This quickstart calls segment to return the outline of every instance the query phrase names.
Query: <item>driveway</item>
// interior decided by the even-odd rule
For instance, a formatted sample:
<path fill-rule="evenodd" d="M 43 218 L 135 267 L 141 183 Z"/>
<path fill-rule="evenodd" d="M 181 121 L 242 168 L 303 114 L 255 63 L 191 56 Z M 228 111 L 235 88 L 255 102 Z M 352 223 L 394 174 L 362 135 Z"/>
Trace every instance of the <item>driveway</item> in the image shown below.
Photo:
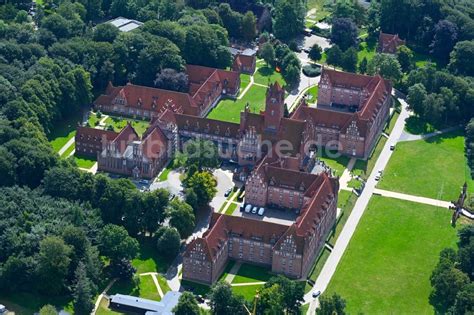
<path fill-rule="evenodd" d="M 311 78 L 304 75 L 301 70 L 300 76 L 300 80 L 298 86 L 293 89 L 288 95 L 285 100 L 285 103 L 289 106 L 290 112 L 294 105 L 295 106 L 297 101 L 303 96 L 303 92 L 310 87 L 318 84 L 320 80 L 320 76 L 315 77 Z M 313 36 L 307 37 L 303 36 L 297 39 L 298 44 L 303 46 L 305 48 L 309 48 L 316 44 L 320 45 L 323 50 L 331 46 L 331 45 L 328 39 L 315 35 L 311 35 Z M 303 67 L 304 66 L 310 64 L 310 61 L 307 54 L 303 51 L 299 53 L 296 53 Z"/>
<path fill-rule="evenodd" d="M 227 190 L 233 188 L 235 185 L 232 179 L 232 173 L 230 170 L 222 169 L 216 169 L 213 174 L 217 181 L 217 191 L 216 195 L 211 202 L 210 206 L 214 208 L 214 211 L 218 211 L 222 206 L 226 200 L 225 193 Z"/>
<path fill-rule="evenodd" d="M 150 185 L 150 190 L 165 189 L 169 191 L 169 192 L 178 196 L 183 189 L 183 187 L 180 178 L 181 173 L 177 172 L 176 170 L 172 170 L 168 175 L 168 177 L 166 181 L 158 182 L 160 181 L 154 182 Z"/>

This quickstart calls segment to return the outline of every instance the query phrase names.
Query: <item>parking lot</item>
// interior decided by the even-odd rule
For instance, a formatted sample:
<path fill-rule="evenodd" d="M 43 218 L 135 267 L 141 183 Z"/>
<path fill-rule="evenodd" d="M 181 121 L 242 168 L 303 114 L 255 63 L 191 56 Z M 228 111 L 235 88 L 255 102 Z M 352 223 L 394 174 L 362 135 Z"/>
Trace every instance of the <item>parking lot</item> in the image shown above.
<path fill-rule="evenodd" d="M 258 215 L 257 213 L 253 214 L 254 213 L 247 213 L 244 211 L 241 212 L 239 206 L 232 215 L 235 216 L 239 216 L 251 219 L 262 221 L 270 222 L 285 225 L 290 225 L 294 223 L 298 215 L 294 211 L 286 210 L 281 210 L 269 208 L 265 208 L 263 216 Z"/>

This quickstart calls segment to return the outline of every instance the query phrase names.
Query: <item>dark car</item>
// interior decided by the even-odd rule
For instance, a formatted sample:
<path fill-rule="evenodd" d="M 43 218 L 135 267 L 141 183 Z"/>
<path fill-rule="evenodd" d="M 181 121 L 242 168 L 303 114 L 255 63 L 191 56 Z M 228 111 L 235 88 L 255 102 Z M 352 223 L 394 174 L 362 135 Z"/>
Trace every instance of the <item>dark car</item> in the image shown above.
<path fill-rule="evenodd" d="M 391 145 L 390 148 L 391 152 L 392 151 L 395 149 L 395 145 Z"/>

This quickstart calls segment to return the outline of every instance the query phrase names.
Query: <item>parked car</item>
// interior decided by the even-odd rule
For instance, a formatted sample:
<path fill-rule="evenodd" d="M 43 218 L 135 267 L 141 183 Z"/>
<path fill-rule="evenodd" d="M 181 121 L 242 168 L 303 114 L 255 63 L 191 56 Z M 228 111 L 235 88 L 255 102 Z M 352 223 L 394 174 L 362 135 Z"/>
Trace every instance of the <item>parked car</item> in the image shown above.
<path fill-rule="evenodd" d="M 255 205 L 252 209 L 252 214 L 256 214 L 258 210 L 258 207 L 256 206 Z"/>
<path fill-rule="evenodd" d="M 245 208 L 243 204 L 240 206 L 240 212 L 243 212 Z"/>
<path fill-rule="evenodd" d="M 304 48 L 303 51 L 308 54 L 310 53 L 310 48 Z"/>
<path fill-rule="evenodd" d="M 0 304 L 0 314 L 6 314 L 8 310 L 7 309 L 4 305 Z"/>
<path fill-rule="evenodd" d="M 175 198 L 175 194 L 171 193 L 169 196 L 169 201 L 173 200 Z"/>
<path fill-rule="evenodd" d="M 148 182 L 150 181 L 143 179 L 139 181 L 140 184 L 147 185 L 150 183 Z"/>
<path fill-rule="evenodd" d="M 321 291 L 317 290 L 319 291 L 316 291 L 312 293 L 312 297 L 315 298 L 319 297 L 321 295 Z"/>
<path fill-rule="evenodd" d="M 248 204 L 245 208 L 245 213 L 250 213 L 251 209 L 252 209 L 252 205 L 250 204 Z"/>
<path fill-rule="evenodd" d="M 375 180 L 378 181 L 380 180 L 383 172 L 383 170 L 379 170 L 376 176 L 375 175 Z"/>
<path fill-rule="evenodd" d="M 395 145 L 391 145 L 390 148 L 391 152 L 392 151 L 395 149 Z"/>
<path fill-rule="evenodd" d="M 258 211 L 258 215 L 260 216 L 264 216 L 263 215 L 265 211 L 265 210 L 262 206 Z"/>
<path fill-rule="evenodd" d="M 230 189 L 226 190 L 224 196 L 227 197 L 231 194 L 232 190 L 232 188 L 228 188 Z"/>

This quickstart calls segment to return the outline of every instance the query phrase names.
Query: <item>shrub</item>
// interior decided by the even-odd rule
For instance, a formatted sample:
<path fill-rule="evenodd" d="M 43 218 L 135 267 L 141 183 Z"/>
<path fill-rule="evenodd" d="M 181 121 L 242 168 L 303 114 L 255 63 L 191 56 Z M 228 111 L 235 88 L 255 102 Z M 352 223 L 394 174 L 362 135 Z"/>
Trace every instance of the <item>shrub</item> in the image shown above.
<path fill-rule="evenodd" d="M 303 67 L 303 72 L 306 76 L 311 77 L 315 77 L 321 74 L 321 67 L 317 65 L 311 64 L 313 65 L 307 65 Z"/>

